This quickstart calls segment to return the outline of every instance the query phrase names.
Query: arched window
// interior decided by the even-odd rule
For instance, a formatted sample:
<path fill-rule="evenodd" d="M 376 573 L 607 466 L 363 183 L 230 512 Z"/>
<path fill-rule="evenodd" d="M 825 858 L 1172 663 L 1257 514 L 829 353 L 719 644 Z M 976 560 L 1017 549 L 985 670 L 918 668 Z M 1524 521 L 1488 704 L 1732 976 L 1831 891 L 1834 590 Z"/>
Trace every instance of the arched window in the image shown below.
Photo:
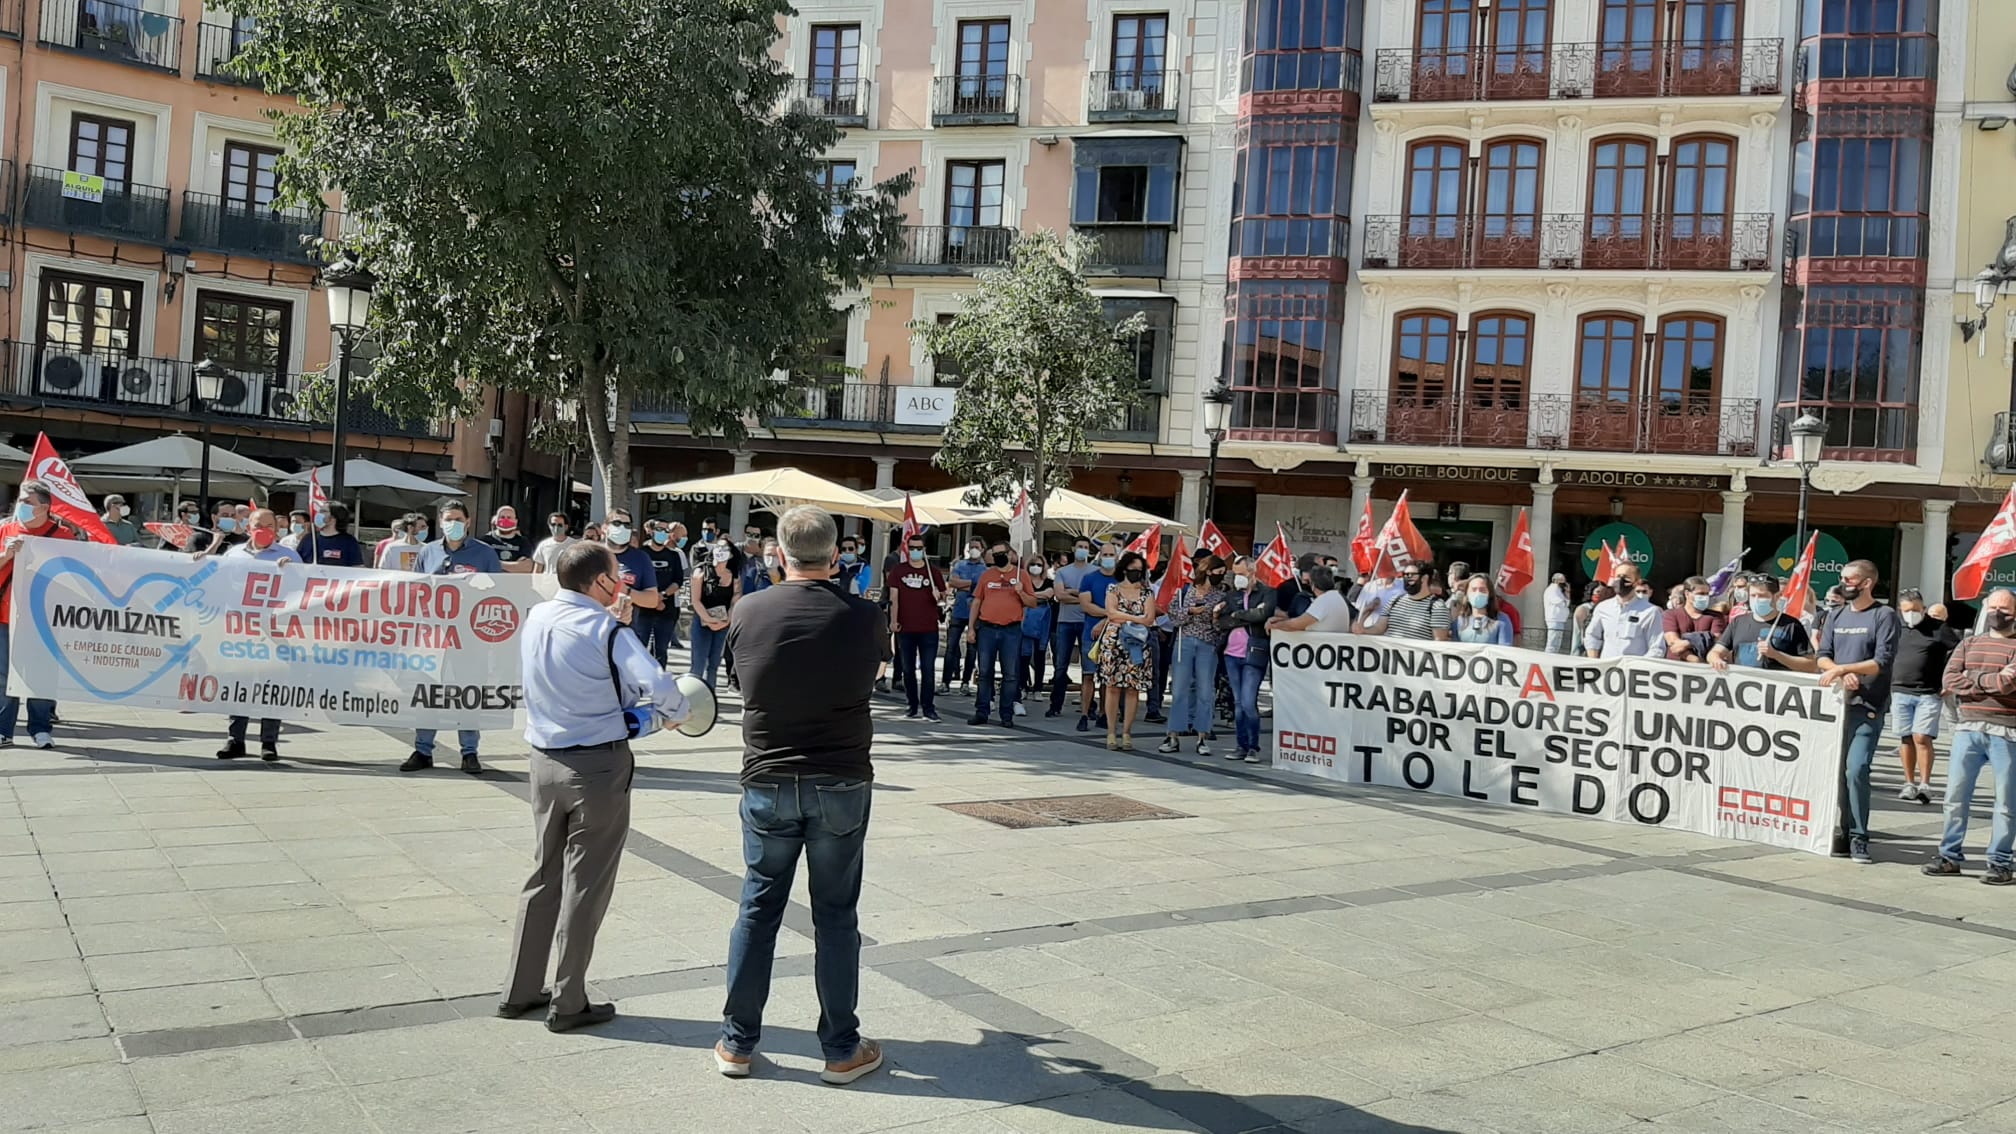
<path fill-rule="evenodd" d="M 1466 146 L 1453 140 L 1433 139 L 1415 143 L 1409 150 L 1406 204 L 1399 266 L 1411 268 L 1457 267 L 1462 264 L 1464 227 Z"/>
<path fill-rule="evenodd" d="M 1532 349 L 1532 317 L 1520 312 L 1486 312 L 1472 315 L 1468 372 L 1465 382 L 1459 438 L 1465 446 L 1523 448 L 1527 443 L 1528 409 L 1527 393 Z"/>
<path fill-rule="evenodd" d="M 1730 139 L 1712 134 L 1678 138 L 1673 145 L 1667 200 L 1666 236 L 1662 266 L 1686 270 L 1729 270 L 1731 248 L 1730 210 L 1735 169 L 1735 148 Z"/>
<path fill-rule="evenodd" d="M 1571 427 L 1571 448 L 1588 450 L 1631 451 L 1637 447 L 1641 415 L 1635 394 L 1640 363 L 1639 347 L 1640 321 L 1636 316 L 1614 313 L 1585 315 L 1580 324 L 1576 390 Z"/>
<path fill-rule="evenodd" d="M 1722 424 L 1719 391 L 1724 326 L 1721 318 L 1697 313 L 1679 313 L 1660 317 L 1651 389 L 1647 392 L 1645 426 L 1646 448 L 1655 452 L 1711 454 L 1719 451 Z"/>
<path fill-rule="evenodd" d="M 1632 136 L 1601 138 L 1592 143 L 1590 184 L 1583 267 L 1588 268 L 1643 268 L 1650 265 L 1648 210 L 1652 193 L 1652 144 L 1648 139 Z"/>
<path fill-rule="evenodd" d="M 1478 197 L 1475 267 L 1535 267 L 1538 263 L 1543 144 L 1527 139 L 1503 139 L 1485 144 Z"/>
<path fill-rule="evenodd" d="M 1447 312 L 1429 310 L 1404 312 L 1397 316 L 1385 427 L 1386 441 L 1397 444 L 1450 444 L 1456 408 L 1451 397 L 1456 355 L 1455 317 Z"/>

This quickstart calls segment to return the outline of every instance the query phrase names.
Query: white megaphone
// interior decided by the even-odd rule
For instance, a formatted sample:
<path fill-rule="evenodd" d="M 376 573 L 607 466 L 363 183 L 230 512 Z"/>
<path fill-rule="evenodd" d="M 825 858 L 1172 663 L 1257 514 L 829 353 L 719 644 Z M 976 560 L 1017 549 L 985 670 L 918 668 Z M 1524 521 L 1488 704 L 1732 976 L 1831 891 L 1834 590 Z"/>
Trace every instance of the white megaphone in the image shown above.
<path fill-rule="evenodd" d="M 675 679 L 676 686 L 687 701 L 689 715 L 671 728 L 689 737 L 701 737 L 711 730 L 717 718 L 717 704 L 713 692 L 701 680 L 690 675 L 681 675 Z M 628 739 L 639 739 L 662 730 L 667 722 L 651 704 L 641 705 L 624 709 Z"/>

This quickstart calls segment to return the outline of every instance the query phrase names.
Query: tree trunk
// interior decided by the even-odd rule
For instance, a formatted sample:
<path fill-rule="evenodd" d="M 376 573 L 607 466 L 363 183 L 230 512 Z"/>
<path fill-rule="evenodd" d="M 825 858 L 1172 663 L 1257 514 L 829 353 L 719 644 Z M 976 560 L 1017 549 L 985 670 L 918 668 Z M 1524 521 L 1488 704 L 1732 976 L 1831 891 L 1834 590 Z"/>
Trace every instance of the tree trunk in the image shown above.
<path fill-rule="evenodd" d="M 1047 415 L 1040 382 L 1034 402 L 1036 428 L 1032 450 L 1033 458 L 1032 475 L 1029 489 L 1032 502 L 1032 537 L 1038 557 L 1042 556 L 1047 498 Z M 1047 379 L 1048 371 L 1042 375 Z"/>
<path fill-rule="evenodd" d="M 598 363 L 590 362 L 579 367 L 580 378 L 575 392 L 583 429 L 588 437 L 592 461 L 605 486 L 605 507 L 616 505 L 627 506 L 627 487 L 621 490 L 616 486 L 627 483 L 628 461 L 627 440 L 611 420 L 607 375 Z M 622 465 L 623 482 L 617 479 L 619 458 Z M 599 521 L 600 516 L 590 518 Z"/>
<path fill-rule="evenodd" d="M 630 423 L 635 392 L 635 382 L 619 373 L 614 382 L 615 400 L 613 419 L 611 423 L 611 453 L 608 474 L 608 492 L 613 505 L 635 512 L 637 504 L 631 457 Z"/>

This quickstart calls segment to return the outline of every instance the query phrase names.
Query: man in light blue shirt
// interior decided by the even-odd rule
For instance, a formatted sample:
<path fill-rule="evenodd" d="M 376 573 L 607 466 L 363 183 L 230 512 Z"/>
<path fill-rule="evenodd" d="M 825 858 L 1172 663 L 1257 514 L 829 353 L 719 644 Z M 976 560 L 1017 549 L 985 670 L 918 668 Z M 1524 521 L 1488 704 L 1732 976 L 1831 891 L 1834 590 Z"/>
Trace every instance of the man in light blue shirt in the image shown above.
<path fill-rule="evenodd" d="M 423 547 L 415 562 L 415 571 L 427 575 L 501 573 L 504 569 L 495 549 L 473 536 L 469 530 L 467 509 L 460 503 L 448 503 L 439 508 L 438 530 L 442 538 Z M 437 729 L 415 729 L 413 751 L 400 766 L 400 772 L 411 772 L 432 768 Z M 478 755 L 481 731 L 474 729 L 457 729 L 457 736 L 461 754 L 461 771 L 471 775 L 481 775 L 483 770 Z"/>
<path fill-rule="evenodd" d="M 297 552 L 280 542 L 278 518 L 269 508 L 251 512 L 248 521 L 247 542 L 235 545 L 219 553 L 232 558 L 249 558 L 274 565 L 299 564 L 301 560 Z M 218 759 L 237 759 L 247 755 L 246 740 L 249 718 L 234 714 L 229 720 L 226 745 L 215 754 Z M 261 759 L 269 763 L 278 761 L 277 743 L 281 732 L 281 721 L 276 718 L 262 718 L 260 724 Z"/>
<path fill-rule="evenodd" d="M 657 664 L 635 634 L 624 631 L 611 606 L 628 618 L 615 555 L 602 543 L 575 541 L 558 552 L 554 571 L 562 589 L 554 598 L 531 608 L 519 637 L 527 741 L 533 748 L 528 778 L 535 828 L 535 866 L 521 893 L 511 968 L 497 1015 L 512 1019 L 550 1005 L 546 1026 L 555 1033 L 606 1022 L 615 1017 L 615 1005 L 588 1003 L 585 971 L 616 880 L 629 822 L 634 763 L 624 711 L 647 699 L 665 722 L 684 720 L 689 708 L 672 675 Z M 550 991 L 543 987 L 548 961 L 556 941 L 560 950 Z"/>

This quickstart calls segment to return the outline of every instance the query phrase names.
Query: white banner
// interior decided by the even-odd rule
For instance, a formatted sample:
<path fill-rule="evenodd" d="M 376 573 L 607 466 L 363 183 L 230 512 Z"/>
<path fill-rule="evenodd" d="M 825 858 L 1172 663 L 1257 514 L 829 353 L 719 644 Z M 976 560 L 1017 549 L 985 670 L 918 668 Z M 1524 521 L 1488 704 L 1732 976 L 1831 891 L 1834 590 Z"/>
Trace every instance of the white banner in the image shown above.
<path fill-rule="evenodd" d="M 1282 633 L 1271 639 L 1277 767 L 1348 783 L 1395 787 L 1551 812 L 1673 828 L 1826 854 L 1837 824 L 1842 696 L 1806 675 L 1737 668 L 1720 675 L 1706 666 L 1647 659 L 1589 660 L 1503 648 L 1330 634 Z"/>
<path fill-rule="evenodd" d="M 517 633 L 529 608 L 554 588 L 551 575 L 459 574 L 432 576 L 266 563 L 244 555 L 194 559 L 183 553 L 31 537 L 20 546 L 11 586 L 10 691 L 19 696 L 389 728 L 506 728 L 522 700 Z"/>
<path fill-rule="evenodd" d="M 895 399 L 893 422 L 898 425 L 942 427 L 950 422 L 955 414 L 957 387 L 909 386 L 894 386 Z"/>

